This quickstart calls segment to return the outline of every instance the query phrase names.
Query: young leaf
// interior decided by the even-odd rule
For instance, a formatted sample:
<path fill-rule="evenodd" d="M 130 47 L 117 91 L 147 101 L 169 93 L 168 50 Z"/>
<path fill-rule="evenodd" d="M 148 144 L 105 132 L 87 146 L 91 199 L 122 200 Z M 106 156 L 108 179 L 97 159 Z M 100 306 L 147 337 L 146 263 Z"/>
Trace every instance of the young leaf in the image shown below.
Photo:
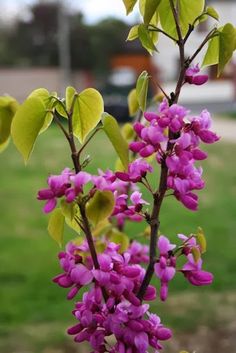
<path fill-rule="evenodd" d="M 210 66 L 213 65 L 218 64 L 219 60 L 219 36 L 216 36 L 210 40 L 208 44 L 208 48 L 203 60 L 202 67 Z"/>
<path fill-rule="evenodd" d="M 147 26 L 151 21 L 153 17 L 156 12 L 159 5 L 161 1 L 162 0 L 145 0 L 144 15 L 143 14 L 144 22 Z"/>
<path fill-rule="evenodd" d="M 136 86 L 136 90 L 137 98 L 140 109 L 144 112 L 146 108 L 147 97 L 148 89 L 149 77 L 147 71 L 143 71 L 140 75 L 137 81 Z"/>
<path fill-rule="evenodd" d="M 219 58 L 218 73 L 218 77 L 223 72 L 224 68 L 229 61 L 232 57 L 235 48 L 236 42 L 235 28 L 234 27 L 231 23 L 227 23 L 223 28 L 221 32 L 220 31 L 219 42 Z"/>
<path fill-rule="evenodd" d="M 154 51 L 158 51 L 157 50 L 155 46 L 152 38 L 146 26 L 147 25 L 141 24 L 138 28 L 138 36 L 141 43 L 144 48 L 152 55 Z"/>
<path fill-rule="evenodd" d="M 129 114 L 130 116 L 134 116 L 138 111 L 139 107 L 139 102 L 138 104 L 136 89 L 133 89 L 129 92 L 128 97 L 128 102 Z"/>
<path fill-rule="evenodd" d="M 70 86 L 69 85 L 66 89 L 66 108 L 68 113 L 70 112 L 72 104 L 75 94 L 77 94 L 76 90 L 74 90 L 76 89 Z"/>
<path fill-rule="evenodd" d="M 135 137 L 135 133 L 133 127 L 133 125 L 129 123 L 125 123 L 123 126 L 121 131 L 122 135 L 126 141 L 130 141 L 134 139 Z"/>
<path fill-rule="evenodd" d="M 75 204 L 73 203 L 69 203 L 64 200 L 61 200 L 61 210 L 63 215 L 71 221 L 72 221 L 75 216 L 76 213 L 75 208 Z"/>
<path fill-rule="evenodd" d="M 132 27 L 131 28 L 129 32 L 128 36 L 126 40 L 128 41 L 132 41 L 138 38 L 138 31 L 139 25 L 136 25 Z"/>
<path fill-rule="evenodd" d="M 201 253 L 205 253 L 207 249 L 207 242 L 203 231 L 201 227 L 199 227 L 198 230 L 196 237 L 197 236 L 198 245 L 199 244 L 201 249 Z"/>
<path fill-rule="evenodd" d="M 125 169 L 126 170 L 127 170 L 129 162 L 129 151 L 127 142 L 125 140 L 122 135 L 120 131 L 120 128 L 115 118 L 110 115 L 104 112 L 103 117 L 103 128 L 106 134 L 111 142 L 119 157 Z"/>
<path fill-rule="evenodd" d="M 191 252 L 193 256 L 195 263 L 199 263 L 198 262 L 201 257 L 201 255 L 199 249 L 196 247 L 192 247 Z"/>
<path fill-rule="evenodd" d="M 60 245 L 58 246 L 62 246 L 64 229 L 64 223 L 65 219 L 60 208 L 57 208 L 52 211 L 52 212 L 49 219 L 48 228 L 49 235 Z"/>
<path fill-rule="evenodd" d="M 218 22 L 219 20 L 219 15 L 217 11 L 212 7 L 207 7 L 206 12 L 209 16 L 217 20 Z"/>
<path fill-rule="evenodd" d="M 97 190 L 95 194 L 91 200 L 89 202 L 86 209 L 88 218 L 93 224 L 95 226 L 100 222 L 109 217 L 111 214 L 113 210 L 115 204 L 114 197 L 113 193 L 110 191 L 101 191 Z"/>
<path fill-rule="evenodd" d="M 13 98 L 9 96 L 2 96 L 4 97 L 0 97 L 0 147 L 2 152 L 7 146 L 9 144 L 7 143 L 10 136 L 11 125 L 13 117 L 18 107 L 18 102 Z"/>
<path fill-rule="evenodd" d="M 45 105 L 42 99 L 37 97 L 31 97 L 26 100 L 18 109 L 13 119 L 11 127 L 11 133 L 14 143 L 19 151 L 22 155 L 24 159 L 25 163 L 27 163 L 34 146 L 37 137 L 44 124 L 47 113 Z"/>
<path fill-rule="evenodd" d="M 178 0 L 179 8 L 179 19 L 181 30 L 182 36 L 185 36 L 189 28 L 189 24 L 192 24 L 197 17 L 200 16 L 204 9 L 205 4 L 205 0 Z M 169 0 L 162 0 L 159 6 L 158 10 L 159 12 L 161 25 L 164 31 L 171 35 L 173 37 L 177 39 L 178 37 L 177 35 L 175 22 L 172 11 L 171 12 Z M 174 0 L 174 4 L 176 5 L 176 0 Z"/>
<path fill-rule="evenodd" d="M 126 251 L 129 245 L 129 238 L 125 233 L 117 231 L 118 230 L 112 230 L 108 235 L 109 241 L 113 242 L 119 245 L 120 245 L 119 252 L 122 253 Z"/>
<path fill-rule="evenodd" d="M 72 117 L 74 135 L 78 138 L 81 143 L 83 143 L 87 136 L 97 125 L 101 119 L 101 116 L 104 110 L 104 105 L 102 97 L 98 91 L 92 88 L 88 88 L 78 94 L 75 101 L 74 106 Z"/>
<path fill-rule="evenodd" d="M 44 123 L 40 131 L 40 134 L 45 131 L 47 130 L 47 129 L 50 125 L 53 119 L 53 112 L 52 112 L 54 104 L 55 104 L 55 100 L 53 97 L 54 94 L 54 96 L 58 96 L 57 95 L 54 91 L 52 96 L 47 89 L 43 88 L 39 88 L 31 92 L 31 94 L 26 98 L 28 99 L 34 97 L 39 98 L 43 101 L 45 105 L 45 109 L 48 110 L 47 114 L 46 114 Z"/>
<path fill-rule="evenodd" d="M 125 6 L 126 9 L 126 13 L 127 15 L 132 12 L 134 7 L 137 2 L 137 0 L 123 0 L 123 2 Z"/>

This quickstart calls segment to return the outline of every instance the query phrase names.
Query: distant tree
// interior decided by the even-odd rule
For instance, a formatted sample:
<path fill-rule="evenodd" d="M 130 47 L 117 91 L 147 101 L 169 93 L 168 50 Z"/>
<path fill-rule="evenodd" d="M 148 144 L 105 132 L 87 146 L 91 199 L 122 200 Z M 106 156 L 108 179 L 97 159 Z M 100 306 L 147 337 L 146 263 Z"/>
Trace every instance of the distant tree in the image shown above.
<path fill-rule="evenodd" d="M 12 29 L 0 29 L 0 65 L 17 66 L 58 66 L 58 2 L 38 2 L 32 6 L 30 10 L 32 15 L 31 19 L 27 22 L 19 18 Z M 110 18 L 93 25 L 89 25 L 85 24 L 83 16 L 81 13 L 70 15 L 70 33 L 71 55 L 71 65 L 73 69 L 81 69 L 92 70 L 98 72 L 104 72 L 109 66 L 110 57 L 116 52 L 121 50 L 124 44 L 124 39 L 128 31 L 128 25 L 117 19 Z"/>

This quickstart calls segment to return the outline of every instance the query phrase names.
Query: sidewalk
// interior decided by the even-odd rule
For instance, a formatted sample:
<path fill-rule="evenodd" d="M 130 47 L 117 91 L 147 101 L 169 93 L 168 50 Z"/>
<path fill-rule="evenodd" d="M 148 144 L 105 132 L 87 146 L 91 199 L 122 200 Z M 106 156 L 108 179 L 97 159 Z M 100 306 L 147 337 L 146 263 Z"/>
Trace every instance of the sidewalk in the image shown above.
<path fill-rule="evenodd" d="M 192 104 L 201 103 L 203 104 L 209 102 L 215 102 L 219 103 L 232 102 L 234 101 L 234 88 L 232 82 L 227 80 L 222 81 L 222 80 L 216 81 L 209 81 L 206 85 L 198 86 L 186 84 L 183 87 L 181 91 L 180 104 Z M 163 86 L 167 93 L 174 91 L 175 87 L 175 83 L 168 83 Z"/>

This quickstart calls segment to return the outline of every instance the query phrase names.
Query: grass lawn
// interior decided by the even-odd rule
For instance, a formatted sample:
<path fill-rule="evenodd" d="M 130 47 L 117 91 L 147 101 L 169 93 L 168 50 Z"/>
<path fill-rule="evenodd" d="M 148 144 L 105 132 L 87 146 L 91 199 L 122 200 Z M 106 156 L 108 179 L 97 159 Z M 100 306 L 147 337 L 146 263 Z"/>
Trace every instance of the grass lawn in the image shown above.
<path fill-rule="evenodd" d="M 66 348 L 60 351 L 47 350 L 46 346 L 60 347 L 63 341 L 65 347 L 71 340 L 66 339 L 64 333 L 66 326 L 74 322 L 70 313 L 74 304 L 65 300 L 66 291 L 52 283 L 51 279 L 59 270 L 56 257 L 59 247 L 46 235 L 47 218 L 41 211 L 43 204 L 36 200 L 37 190 L 46 186 L 46 178 L 49 173 L 59 173 L 66 166 L 70 166 L 69 149 L 64 145 L 61 133 L 53 127 L 40 137 L 27 169 L 18 153 L 12 146 L 0 156 L 1 170 L 0 180 L 1 184 L 0 194 L 1 198 L 0 247 L 0 278 L 1 282 L 0 297 L 0 352 L 8 353 L 19 352 L 66 352 Z M 162 313 L 163 320 L 180 330 L 193 330 L 200 325 L 217 326 L 219 317 L 216 312 L 223 303 L 229 308 L 235 303 L 231 296 L 236 290 L 235 270 L 236 266 L 236 233 L 236 167 L 234 160 L 236 153 L 236 145 L 218 143 L 214 146 L 209 146 L 209 158 L 204 164 L 206 190 L 200 193 L 200 203 L 199 212 L 192 213 L 183 208 L 181 204 L 168 197 L 164 204 L 161 215 L 161 231 L 174 239 L 178 232 L 188 233 L 196 230 L 197 226 L 202 226 L 208 238 L 208 251 L 205 257 L 205 268 L 213 272 L 215 276 L 214 284 L 209 288 L 191 288 L 180 275 L 171 285 L 170 292 L 175 294 L 167 306 L 168 320 L 164 319 L 166 310 L 163 304 L 155 303 L 156 310 Z M 88 169 L 94 172 L 98 167 L 113 168 L 114 152 L 102 132 L 95 139 L 88 153 L 92 156 L 92 162 Z M 144 223 L 127 226 L 130 236 L 134 235 L 146 226 Z M 77 352 L 72 344 L 67 352 Z M 225 297 L 232 299 L 225 303 Z M 68 229 L 67 240 L 71 236 Z M 155 176 L 150 182 L 155 183 Z M 179 311 L 179 305 L 183 310 Z"/>

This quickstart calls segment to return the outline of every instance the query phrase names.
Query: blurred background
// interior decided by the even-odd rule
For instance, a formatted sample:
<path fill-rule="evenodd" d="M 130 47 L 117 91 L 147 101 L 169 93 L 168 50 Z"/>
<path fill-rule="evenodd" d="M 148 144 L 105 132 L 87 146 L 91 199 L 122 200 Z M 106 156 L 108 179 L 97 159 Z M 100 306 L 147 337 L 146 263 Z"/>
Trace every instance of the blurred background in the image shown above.
<path fill-rule="evenodd" d="M 129 120 L 126 95 L 134 87 L 138 75 L 145 69 L 169 92 L 173 89 L 178 67 L 178 53 L 174 45 L 161 36 L 158 46 L 161 52 L 151 57 L 145 52 L 137 41 L 125 42 L 130 26 L 140 21 L 137 10 L 126 19 L 124 5 L 121 0 L 63 0 L 59 1 L 39 0 L 9 0 L 0 2 L 0 95 L 10 94 L 21 102 L 35 88 L 44 87 L 51 91 L 57 91 L 62 97 L 66 85 L 73 85 L 78 91 L 90 86 L 98 88 L 104 95 L 106 110 L 111 113 L 122 123 Z M 180 102 L 196 113 L 206 108 L 213 113 L 214 128 L 222 137 L 221 142 L 208 148 L 210 157 L 204 164 L 206 190 L 200 194 L 200 212 L 192 213 L 168 198 L 162 210 L 161 231 L 175 239 L 177 233 L 182 232 L 188 234 L 195 231 L 198 226 L 203 226 L 208 240 L 208 250 L 205 257 L 206 268 L 215 274 L 214 284 L 208 288 L 191 288 L 180 276 L 172 285 L 167 303 L 154 303 L 153 308 L 161 316 L 164 323 L 174 328 L 174 339 L 166 349 L 166 353 L 175 353 L 182 349 L 204 353 L 234 353 L 236 345 L 236 233 L 236 167 L 234 158 L 236 151 L 236 58 L 232 59 L 220 80 L 216 78 L 216 67 L 206 70 L 211 80 L 200 88 L 187 85 L 183 90 Z M 65 301 L 66 292 L 51 282 L 51 278 L 60 272 L 56 257 L 59 249 L 47 235 L 47 219 L 41 211 L 42 205 L 36 201 L 37 190 L 45 186 L 47 176 L 51 173 L 57 174 L 66 166 L 70 166 L 69 152 L 59 131 L 53 126 L 40 137 L 29 164 L 26 169 L 19 154 L 12 145 L 0 156 L 1 169 L 0 180 L 0 265 L 0 353 L 65 353 L 88 352 L 86 347 L 75 345 L 65 332 L 67 327 L 75 323 L 72 315 L 73 303 Z M 105 137 L 101 133 L 95 139 L 89 151 L 92 158 L 90 171 L 95 173 L 98 168 L 113 168 L 115 156 Z M 218 10 L 222 23 L 230 22 L 235 23 L 236 13 L 236 2 L 227 0 L 207 2 Z M 193 36 L 187 54 L 192 52 L 203 39 L 213 22 L 207 20 Z M 143 229 L 146 225 L 129 225 L 128 229 L 132 237 Z M 150 95 L 156 93 L 155 82 L 150 88 Z M 67 240 L 72 236 L 67 229 Z M 201 62 L 201 54 L 195 62 Z"/>

